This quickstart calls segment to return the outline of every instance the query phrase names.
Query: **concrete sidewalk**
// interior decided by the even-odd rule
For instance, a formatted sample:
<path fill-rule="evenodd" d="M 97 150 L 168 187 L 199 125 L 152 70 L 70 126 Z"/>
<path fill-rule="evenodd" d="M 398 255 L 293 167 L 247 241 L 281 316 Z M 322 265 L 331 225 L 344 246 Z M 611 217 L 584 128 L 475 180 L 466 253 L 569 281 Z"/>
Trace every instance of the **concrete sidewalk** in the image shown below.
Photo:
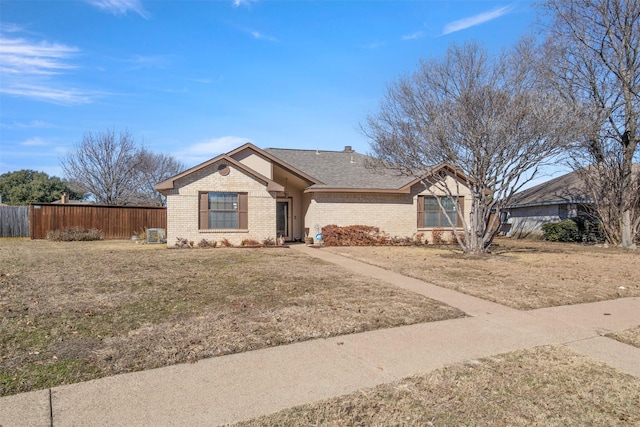
<path fill-rule="evenodd" d="M 562 344 L 640 378 L 640 350 L 603 337 L 602 333 L 630 328 L 640 324 L 640 297 L 529 311 L 519 311 L 435 286 L 324 251 L 300 245 L 293 248 L 364 275 L 374 277 L 458 307 L 473 317 L 421 324 L 324 339 L 204 360 L 194 363 L 127 374 L 35 392 L 0 398 L 0 422 L 1 426 L 148 425 L 217 425 L 244 420 L 294 406 L 348 393 L 464 361 L 545 344 Z"/>

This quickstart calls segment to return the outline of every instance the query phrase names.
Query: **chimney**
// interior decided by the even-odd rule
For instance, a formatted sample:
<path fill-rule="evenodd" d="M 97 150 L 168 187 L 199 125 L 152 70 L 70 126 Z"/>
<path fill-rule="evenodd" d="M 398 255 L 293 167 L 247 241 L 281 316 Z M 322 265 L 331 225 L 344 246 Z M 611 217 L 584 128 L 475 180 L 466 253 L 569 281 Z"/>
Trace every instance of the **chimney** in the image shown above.
<path fill-rule="evenodd" d="M 61 203 L 64 204 L 68 204 L 69 202 L 69 197 L 67 193 L 66 192 L 62 194 L 61 199 Z"/>
<path fill-rule="evenodd" d="M 344 151 L 345 152 L 350 153 L 354 152 L 354 149 L 353 151 L 352 146 L 345 146 Z"/>

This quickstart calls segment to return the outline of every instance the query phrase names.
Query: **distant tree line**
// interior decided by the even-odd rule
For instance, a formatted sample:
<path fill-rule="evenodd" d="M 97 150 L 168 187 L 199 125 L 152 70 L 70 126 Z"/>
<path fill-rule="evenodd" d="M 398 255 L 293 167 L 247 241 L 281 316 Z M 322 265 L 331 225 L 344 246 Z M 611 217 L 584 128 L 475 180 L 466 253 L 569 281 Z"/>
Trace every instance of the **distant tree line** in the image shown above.
<path fill-rule="evenodd" d="M 25 169 L 0 175 L 0 195 L 2 199 L 2 203 L 9 205 L 26 205 L 30 203 L 48 203 L 60 200 L 63 193 L 65 193 L 72 199 L 76 199 L 80 200 L 84 198 L 84 194 L 74 190 L 69 182 L 54 176 L 50 176 L 43 172 Z"/>
<path fill-rule="evenodd" d="M 0 175 L 0 195 L 4 204 L 11 205 L 25 205 L 31 203 L 48 203 L 60 200 L 63 193 L 67 194 L 70 200 L 89 200 L 98 204 L 115 205 L 162 206 L 166 204 L 165 197 L 155 190 L 156 184 L 184 170 L 184 165 L 170 155 L 154 153 L 137 143 L 129 132 L 104 131 L 106 132 L 87 132 L 81 141 L 75 145 L 74 149 L 61 158 L 61 166 L 64 173 L 64 179 L 33 170 L 21 170 Z"/>

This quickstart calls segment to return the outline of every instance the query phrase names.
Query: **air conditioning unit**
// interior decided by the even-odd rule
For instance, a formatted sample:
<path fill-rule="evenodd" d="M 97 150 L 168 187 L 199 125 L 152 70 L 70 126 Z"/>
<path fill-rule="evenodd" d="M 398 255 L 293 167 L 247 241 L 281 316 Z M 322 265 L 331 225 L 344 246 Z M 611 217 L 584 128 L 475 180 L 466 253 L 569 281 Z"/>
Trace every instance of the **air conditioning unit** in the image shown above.
<path fill-rule="evenodd" d="M 164 228 L 150 228 L 146 230 L 146 243 L 151 244 L 162 243 L 166 243 L 166 234 Z"/>

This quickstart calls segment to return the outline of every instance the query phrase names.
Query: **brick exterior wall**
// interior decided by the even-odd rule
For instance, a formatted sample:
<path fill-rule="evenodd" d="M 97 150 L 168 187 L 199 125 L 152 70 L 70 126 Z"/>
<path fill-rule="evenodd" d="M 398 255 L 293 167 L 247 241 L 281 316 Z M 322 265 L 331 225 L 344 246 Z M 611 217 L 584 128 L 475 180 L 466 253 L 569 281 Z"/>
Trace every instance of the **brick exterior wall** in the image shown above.
<path fill-rule="evenodd" d="M 266 190 L 266 185 L 230 165 L 230 173 L 226 176 L 222 176 L 218 171 L 219 162 L 199 170 L 175 182 L 175 188 L 167 194 L 167 246 L 174 246 L 177 238 L 186 238 L 196 244 L 203 239 L 219 242 L 225 238 L 235 245 L 240 245 L 243 239 L 251 239 L 261 241 L 267 238 L 275 239 L 276 221 L 276 197 Z M 235 192 L 248 192 L 248 230 L 199 230 L 198 217 L 199 213 L 198 198 L 200 192 L 210 192 L 212 191 Z"/>
<path fill-rule="evenodd" d="M 174 181 L 175 188 L 167 193 L 167 245 L 174 246 L 177 238 L 188 239 L 196 244 L 203 239 L 220 242 L 225 238 L 236 246 L 246 239 L 261 241 L 267 238 L 276 239 L 276 197 L 284 197 L 284 193 L 278 194 L 267 192 L 265 184 L 230 165 L 230 173 L 225 177 L 217 170 L 222 160 Z M 421 231 L 427 240 L 431 239 L 431 228 L 417 228 L 418 195 L 434 195 L 420 185 L 414 185 L 409 194 L 379 193 L 319 192 L 306 194 L 291 175 L 278 175 L 278 183 L 288 188 L 288 195 L 291 201 L 292 231 L 290 238 L 302 238 L 307 231 L 310 236 L 316 235 L 316 225 L 323 226 L 333 224 L 340 226 L 357 225 L 375 226 L 392 237 L 412 237 Z M 199 230 L 199 193 L 212 191 L 248 193 L 248 230 Z M 469 190 L 459 182 L 460 186 L 460 195 L 463 199 L 465 220 L 469 220 L 471 200 Z M 455 179 L 451 176 L 447 177 L 449 188 L 455 188 Z M 450 233 L 445 233 L 445 238 L 450 237 Z M 445 195 L 436 191 L 435 195 Z"/>
<path fill-rule="evenodd" d="M 418 205 L 418 195 L 430 196 L 432 193 L 416 185 L 409 194 L 365 193 L 311 193 L 310 202 L 305 218 L 305 227 L 309 228 L 309 235 L 314 236 L 316 232 L 315 225 L 323 226 L 333 224 L 340 226 L 359 225 L 375 226 L 392 237 L 412 237 L 420 232 L 424 234 L 425 239 L 431 240 L 432 228 L 417 228 Z M 471 196 L 467 188 L 461 185 L 460 190 L 465 221 L 469 222 L 469 214 L 471 206 Z M 446 239 L 451 239 L 452 233 L 448 232 L 442 236 Z M 435 194 L 442 195 L 442 193 L 436 191 Z"/>
<path fill-rule="evenodd" d="M 340 226 L 357 225 L 366 225 L 379 227 L 383 231 L 392 236 L 412 236 L 417 230 L 417 212 L 415 197 L 409 194 L 341 193 L 313 193 L 310 205 L 306 215 L 305 222 L 313 236 L 316 232 L 315 227 L 316 223 L 321 227 L 332 224 Z"/>

